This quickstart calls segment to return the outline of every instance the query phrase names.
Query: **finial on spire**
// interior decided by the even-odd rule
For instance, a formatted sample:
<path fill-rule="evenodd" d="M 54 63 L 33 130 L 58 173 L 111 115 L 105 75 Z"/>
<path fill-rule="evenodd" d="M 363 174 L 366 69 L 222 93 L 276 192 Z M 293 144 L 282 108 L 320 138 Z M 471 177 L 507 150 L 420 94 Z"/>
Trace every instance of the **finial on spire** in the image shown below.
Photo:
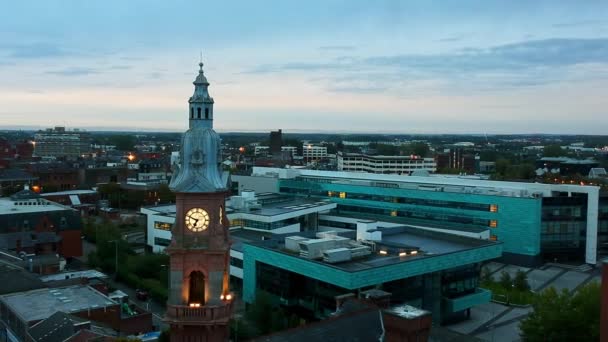
<path fill-rule="evenodd" d="M 203 66 L 202 55 L 202 50 L 201 48 L 200 55 L 200 63 L 199 61 L 200 72 L 203 72 L 203 68 L 202 70 Z"/>

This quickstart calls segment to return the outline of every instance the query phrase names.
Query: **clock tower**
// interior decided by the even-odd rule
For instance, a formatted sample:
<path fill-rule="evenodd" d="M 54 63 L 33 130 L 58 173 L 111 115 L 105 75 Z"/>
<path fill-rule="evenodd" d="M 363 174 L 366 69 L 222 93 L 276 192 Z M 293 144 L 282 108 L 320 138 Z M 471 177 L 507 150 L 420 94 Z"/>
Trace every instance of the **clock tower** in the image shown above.
<path fill-rule="evenodd" d="M 203 72 L 203 65 L 201 61 L 198 75 L 193 83 L 195 87 L 194 93 L 189 100 L 189 128 L 182 137 L 179 163 L 175 165 L 170 187 L 176 195 L 176 220 L 172 232 L 172 241 L 165 251 L 170 257 L 169 296 L 165 321 L 170 327 L 171 341 L 206 342 L 227 341 L 229 337 L 229 322 L 232 311 L 232 295 L 229 290 L 229 254 L 231 242 L 229 236 L 229 225 L 224 211 L 225 200 L 228 194 L 227 185 L 228 175 L 222 172 L 221 163 L 220 137 L 213 129 L 213 99 L 208 92 L 209 83 Z"/>

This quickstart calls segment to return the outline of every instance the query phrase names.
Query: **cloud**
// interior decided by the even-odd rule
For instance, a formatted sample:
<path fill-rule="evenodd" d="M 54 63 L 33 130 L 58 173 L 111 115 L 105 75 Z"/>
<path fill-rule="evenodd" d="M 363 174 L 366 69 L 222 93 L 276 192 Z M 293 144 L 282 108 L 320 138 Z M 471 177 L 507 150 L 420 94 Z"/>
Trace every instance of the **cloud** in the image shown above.
<path fill-rule="evenodd" d="M 445 53 L 427 54 L 406 54 L 368 57 L 344 56 L 317 62 L 293 62 L 282 64 L 264 64 L 248 70 L 243 73 L 264 74 L 291 72 L 306 72 L 310 81 L 324 83 L 327 90 L 343 92 L 366 93 L 393 91 L 398 92 L 405 92 L 404 87 L 411 84 L 422 85 L 426 91 L 440 90 L 454 92 L 475 90 L 490 91 L 539 86 L 565 80 L 576 81 L 608 77 L 608 38 L 586 39 L 557 39 L 533 40 L 493 46 L 485 48 L 469 47 Z M 587 68 L 591 65 L 600 67 Z"/>
<path fill-rule="evenodd" d="M 326 51 L 352 51 L 356 49 L 356 46 L 350 45 L 332 45 L 330 46 L 322 46 L 318 48 L 319 50 Z"/>
<path fill-rule="evenodd" d="M 73 77 L 78 76 L 83 76 L 101 73 L 96 69 L 92 68 L 80 67 L 70 67 L 65 69 L 50 71 L 45 72 L 48 74 L 59 76 Z"/>
<path fill-rule="evenodd" d="M 458 34 L 460 35 L 456 35 L 443 38 L 436 40 L 438 42 L 455 42 L 464 40 L 467 37 L 471 35 L 469 34 Z"/>
<path fill-rule="evenodd" d="M 531 41 L 501 45 L 488 48 L 468 48 L 456 53 L 429 55 L 402 55 L 374 57 L 367 59 L 368 63 L 380 66 L 390 66 L 435 72 L 485 72 L 508 71 L 520 71 L 531 68 L 542 67 L 568 66 L 586 63 L 608 63 L 608 38 L 599 39 L 552 39 Z"/>
<path fill-rule="evenodd" d="M 558 23 L 552 25 L 552 27 L 557 28 L 569 28 L 578 27 L 591 26 L 595 26 L 597 25 L 602 26 L 608 23 L 608 21 L 604 20 L 584 20 L 582 21 L 577 21 Z"/>
<path fill-rule="evenodd" d="M 132 69 L 132 66 L 128 65 L 113 65 L 108 68 L 111 70 L 127 70 Z"/>
<path fill-rule="evenodd" d="M 56 45 L 45 43 L 34 43 L 32 44 L 22 44 L 16 45 L 0 46 L 0 50 L 4 50 L 8 52 L 7 57 L 14 59 L 29 59 L 48 58 L 63 57 L 69 55 L 73 55 L 74 53 Z"/>
<path fill-rule="evenodd" d="M 151 79 L 162 79 L 164 76 L 164 74 L 160 72 L 152 72 L 148 74 L 148 78 Z"/>

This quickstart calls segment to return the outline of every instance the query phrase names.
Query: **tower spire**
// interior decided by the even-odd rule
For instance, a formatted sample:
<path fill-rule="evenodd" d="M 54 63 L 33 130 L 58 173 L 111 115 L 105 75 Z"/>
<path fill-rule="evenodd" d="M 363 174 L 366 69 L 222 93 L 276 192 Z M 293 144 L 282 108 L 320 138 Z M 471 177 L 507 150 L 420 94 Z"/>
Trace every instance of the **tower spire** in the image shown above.
<path fill-rule="evenodd" d="M 212 128 L 213 114 L 213 106 L 214 102 L 208 91 L 209 83 L 205 75 L 204 76 L 202 57 L 202 50 L 201 53 L 201 61 L 198 63 L 200 68 L 198 74 L 193 83 L 195 87 L 194 93 L 189 100 L 189 108 L 190 128 L 198 127 L 207 128 Z"/>

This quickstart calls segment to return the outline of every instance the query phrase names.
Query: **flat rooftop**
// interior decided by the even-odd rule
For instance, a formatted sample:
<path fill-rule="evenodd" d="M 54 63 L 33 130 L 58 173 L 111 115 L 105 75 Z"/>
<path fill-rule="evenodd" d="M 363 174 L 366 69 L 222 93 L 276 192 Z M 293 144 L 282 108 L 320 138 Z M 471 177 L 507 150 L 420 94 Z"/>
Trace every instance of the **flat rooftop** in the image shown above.
<path fill-rule="evenodd" d="M 18 293 L 8 294 L 0 296 L 0 300 L 4 301 L 21 319 L 28 322 L 41 320 L 49 317 L 56 312 L 60 311 L 68 314 L 85 310 L 101 308 L 117 304 L 101 293 L 91 287 L 83 285 L 72 286 L 59 288 L 41 289 Z"/>
<path fill-rule="evenodd" d="M 12 214 L 45 212 L 67 210 L 74 210 L 70 208 L 54 202 L 49 201 L 45 199 L 40 199 L 35 202 L 32 200 L 13 200 L 8 197 L 0 198 L 0 215 Z M 28 204 L 22 204 L 24 203 L 30 203 Z"/>
<path fill-rule="evenodd" d="M 103 278 L 107 278 L 107 275 L 103 273 L 96 270 L 83 270 L 85 271 L 65 272 L 48 275 L 42 276 L 39 278 L 44 282 L 52 281 L 56 281 L 75 278 L 85 278 L 89 279 L 98 278 L 102 279 Z"/>
<path fill-rule="evenodd" d="M 54 196 L 73 195 L 92 195 L 97 194 L 97 191 L 91 190 L 71 190 L 67 191 L 61 191 L 57 192 L 43 193 L 39 195 L 42 197 Z"/>
<path fill-rule="evenodd" d="M 330 263 L 317 259 L 309 259 L 302 257 L 298 254 L 285 249 L 285 237 L 292 236 L 300 236 L 311 239 L 317 238 L 314 232 L 305 232 L 277 235 L 267 240 L 261 241 L 251 241 L 245 242 L 253 245 L 300 258 L 313 262 L 340 269 L 344 271 L 355 272 L 390 265 L 410 262 L 414 260 L 426 259 L 448 254 L 469 251 L 477 248 L 497 245 L 502 243 L 486 240 L 472 238 L 425 230 L 409 226 L 398 226 L 400 227 L 383 228 L 379 229 L 382 233 L 382 240 L 375 243 L 377 248 L 388 250 L 388 254 L 384 255 L 376 252 L 366 256 L 336 263 Z M 402 249 L 410 250 L 414 249 L 419 252 L 415 255 L 399 256 L 397 250 Z M 356 239 L 356 231 L 342 233 L 338 233 L 335 235 Z"/>
<path fill-rule="evenodd" d="M 297 214 L 306 214 L 311 211 L 313 212 L 329 210 L 335 208 L 336 204 L 328 200 L 311 199 L 275 194 L 261 194 L 254 199 L 260 205 L 246 209 L 235 209 L 230 200 L 226 200 L 226 213 L 229 215 L 239 213 L 258 216 L 266 216 L 270 217 L 292 213 Z M 156 213 L 158 215 L 163 215 L 169 217 L 175 217 L 176 213 L 176 207 L 174 203 L 170 205 L 164 205 L 144 207 L 142 209 Z"/>
<path fill-rule="evenodd" d="M 278 200 L 274 202 L 264 202 L 262 198 L 256 198 L 261 204 L 260 208 L 247 211 L 246 210 L 234 209 L 230 202 L 229 204 L 228 202 L 226 210 L 227 214 L 234 213 L 246 213 L 251 215 L 270 216 L 274 216 L 307 211 L 323 211 L 332 209 L 336 207 L 336 204 L 328 200 L 311 199 L 282 195 L 280 201 Z"/>
<path fill-rule="evenodd" d="M 385 312 L 408 319 L 416 318 L 431 314 L 431 312 L 426 310 L 421 309 L 408 305 L 404 304 L 400 305 L 392 306 L 384 310 Z"/>
<path fill-rule="evenodd" d="M 271 177 L 282 179 L 294 179 L 298 177 L 309 179 L 323 179 L 327 182 L 342 184 L 376 186 L 420 190 L 487 195 L 514 197 L 533 197 L 537 194 L 547 197 L 551 196 L 553 191 L 563 192 L 586 193 L 598 192 L 600 187 L 592 186 L 584 186 L 569 184 L 551 184 L 516 182 L 473 179 L 465 176 L 447 175 L 414 176 L 385 174 L 378 174 L 359 172 L 330 171 L 299 169 L 287 169 L 263 167 L 253 167 L 252 176 Z"/>

